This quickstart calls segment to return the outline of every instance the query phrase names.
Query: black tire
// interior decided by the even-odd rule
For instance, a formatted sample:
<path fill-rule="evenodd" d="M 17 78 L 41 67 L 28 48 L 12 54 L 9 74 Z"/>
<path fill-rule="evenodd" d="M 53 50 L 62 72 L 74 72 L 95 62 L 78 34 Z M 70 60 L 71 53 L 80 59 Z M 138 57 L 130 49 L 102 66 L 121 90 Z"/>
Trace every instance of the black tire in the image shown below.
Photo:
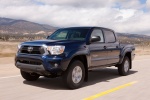
<path fill-rule="evenodd" d="M 20 70 L 22 71 L 20 71 L 23 78 L 28 81 L 36 81 L 40 76 L 37 74 L 33 74 Z"/>
<path fill-rule="evenodd" d="M 65 86 L 66 84 L 68 88 L 72 89 L 76 89 L 80 87 L 81 87 L 82 83 L 83 84 L 85 76 L 85 70 L 84 66 L 82 62 L 78 60 L 74 60 L 73 63 L 72 61 L 68 68 L 64 73 L 63 75 L 63 79 L 65 83 Z M 82 69 L 82 75 L 81 73 L 79 74 L 83 76 L 80 77 L 79 81 L 80 80 L 78 83 L 73 82 L 76 80 L 73 81 L 73 77 L 75 77 L 73 74 L 73 69 L 74 71 L 78 69 L 77 68 L 80 69 L 79 73 Z"/>
<path fill-rule="evenodd" d="M 129 71 L 131 67 L 131 63 L 129 62 L 131 62 L 129 58 L 126 56 L 123 61 L 118 67 L 118 72 L 121 76 L 125 76 L 129 74 Z M 127 68 L 125 64 L 128 63 L 129 66 Z"/>

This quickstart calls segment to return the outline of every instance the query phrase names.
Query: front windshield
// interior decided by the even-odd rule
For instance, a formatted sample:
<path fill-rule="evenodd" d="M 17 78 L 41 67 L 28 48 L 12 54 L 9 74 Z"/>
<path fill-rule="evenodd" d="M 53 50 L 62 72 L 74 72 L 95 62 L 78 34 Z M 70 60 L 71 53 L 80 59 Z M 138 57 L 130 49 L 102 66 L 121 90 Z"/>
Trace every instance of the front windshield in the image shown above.
<path fill-rule="evenodd" d="M 51 35 L 50 35 L 48 39 L 55 40 L 85 40 L 87 34 L 89 29 L 60 29 L 56 31 Z"/>

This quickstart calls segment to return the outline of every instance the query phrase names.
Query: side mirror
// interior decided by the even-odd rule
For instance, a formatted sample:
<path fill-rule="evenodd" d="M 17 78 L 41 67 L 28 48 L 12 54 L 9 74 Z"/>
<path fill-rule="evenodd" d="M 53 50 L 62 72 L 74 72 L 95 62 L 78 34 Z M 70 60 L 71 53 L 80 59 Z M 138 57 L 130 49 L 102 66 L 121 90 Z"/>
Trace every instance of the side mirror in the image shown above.
<path fill-rule="evenodd" d="M 46 39 L 47 39 L 51 36 L 47 36 Z"/>
<path fill-rule="evenodd" d="M 91 38 L 91 42 L 96 42 L 101 40 L 100 36 L 92 36 Z"/>

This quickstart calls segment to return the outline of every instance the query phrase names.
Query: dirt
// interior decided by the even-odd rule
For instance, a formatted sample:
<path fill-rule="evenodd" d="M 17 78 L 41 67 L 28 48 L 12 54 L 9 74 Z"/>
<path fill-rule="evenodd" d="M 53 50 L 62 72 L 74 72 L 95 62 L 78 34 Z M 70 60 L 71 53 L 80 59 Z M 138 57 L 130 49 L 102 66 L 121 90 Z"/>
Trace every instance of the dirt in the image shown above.
<path fill-rule="evenodd" d="M 11 57 L 15 56 L 15 55 L 17 51 L 17 44 L 18 46 L 19 42 L 0 42 L 0 58 L 3 57 Z"/>

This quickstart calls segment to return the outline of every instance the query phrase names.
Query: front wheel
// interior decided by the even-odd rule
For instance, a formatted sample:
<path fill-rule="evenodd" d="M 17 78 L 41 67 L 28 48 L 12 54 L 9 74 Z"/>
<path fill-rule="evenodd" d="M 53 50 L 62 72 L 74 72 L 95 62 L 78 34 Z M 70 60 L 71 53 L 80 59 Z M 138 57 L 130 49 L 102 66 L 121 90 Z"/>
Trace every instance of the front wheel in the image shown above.
<path fill-rule="evenodd" d="M 64 72 L 63 78 L 65 83 L 69 88 L 74 89 L 79 88 L 82 84 L 84 80 L 85 76 L 85 70 L 84 66 L 82 62 L 78 60 L 76 60 L 72 62 L 69 66 L 69 67 L 66 72 Z"/>
<path fill-rule="evenodd" d="M 20 71 L 23 78 L 28 81 L 36 81 L 39 77 L 39 75 L 38 74 L 34 74 L 26 72 L 21 70 L 22 71 Z"/>
<path fill-rule="evenodd" d="M 118 71 L 120 75 L 124 76 L 128 75 L 129 71 L 131 66 L 130 59 L 126 56 L 123 61 L 118 67 Z"/>

